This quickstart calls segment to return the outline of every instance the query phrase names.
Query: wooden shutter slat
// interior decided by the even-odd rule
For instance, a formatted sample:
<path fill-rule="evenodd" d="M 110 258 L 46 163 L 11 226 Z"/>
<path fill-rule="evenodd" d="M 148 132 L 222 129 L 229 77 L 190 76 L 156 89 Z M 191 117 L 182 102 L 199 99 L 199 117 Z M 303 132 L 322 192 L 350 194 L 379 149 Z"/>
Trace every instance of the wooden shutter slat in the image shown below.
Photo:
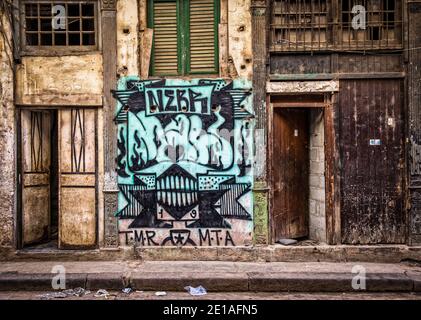
<path fill-rule="evenodd" d="M 190 17 L 189 21 L 190 33 L 190 72 L 215 72 L 215 37 L 216 37 L 214 24 L 215 20 L 214 4 L 214 0 L 190 0 Z"/>
<path fill-rule="evenodd" d="M 177 44 L 177 8 L 176 1 L 170 1 L 166 2 L 154 2 L 153 16 L 154 26 L 154 70 L 157 75 L 177 74 L 178 70 L 178 59 L 177 55 L 178 51 Z"/>

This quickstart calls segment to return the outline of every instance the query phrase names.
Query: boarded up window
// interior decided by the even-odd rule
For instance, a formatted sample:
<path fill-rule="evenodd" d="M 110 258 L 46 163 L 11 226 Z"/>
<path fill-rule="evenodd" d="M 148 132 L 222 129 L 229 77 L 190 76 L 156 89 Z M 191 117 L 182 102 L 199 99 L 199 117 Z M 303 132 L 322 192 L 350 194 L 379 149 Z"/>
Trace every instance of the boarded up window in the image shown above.
<path fill-rule="evenodd" d="M 152 75 L 162 76 L 200 74 L 213 74 L 218 72 L 218 34 L 217 34 L 219 19 L 219 0 L 149 0 L 148 15 L 148 22 L 150 27 L 154 29 L 153 47 L 151 70 Z"/>

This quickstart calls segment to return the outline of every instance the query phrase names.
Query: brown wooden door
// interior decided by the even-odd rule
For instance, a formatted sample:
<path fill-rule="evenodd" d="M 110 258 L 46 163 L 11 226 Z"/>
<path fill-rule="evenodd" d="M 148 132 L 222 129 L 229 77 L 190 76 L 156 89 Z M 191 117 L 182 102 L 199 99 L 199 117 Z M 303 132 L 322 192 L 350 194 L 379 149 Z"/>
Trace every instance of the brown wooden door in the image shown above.
<path fill-rule="evenodd" d="M 405 156 L 404 155 L 404 125 L 403 82 L 399 80 L 353 80 L 343 81 L 339 94 L 340 118 L 341 182 L 341 224 L 342 242 L 349 244 L 404 243 L 406 231 L 404 197 Z"/>
<path fill-rule="evenodd" d="M 96 213 L 96 110 L 90 109 L 67 109 L 59 111 L 59 191 L 59 248 L 92 248 L 96 246 L 97 240 L 96 230 L 97 226 Z"/>
<path fill-rule="evenodd" d="M 22 225 L 22 245 L 26 245 L 38 243 L 49 239 L 50 213 L 50 166 L 51 162 L 50 149 L 50 139 L 51 117 L 48 111 L 21 110 L 20 126 L 21 130 L 21 173 L 19 177 L 22 197 L 21 201 Z"/>
<path fill-rule="evenodd" d="M 273 194 L 272 223 L 274 239 L 276 241 L 281 238 L 296 238 L 308 236 L 308 199 L 309 187 L 308 183 L 309 159 L 308 151 L 309 141 L 309 135 L 308 114 L 305 109 L 289 109 L 275 108 L 274 112 L 273 145 L 272 176 Z"/>

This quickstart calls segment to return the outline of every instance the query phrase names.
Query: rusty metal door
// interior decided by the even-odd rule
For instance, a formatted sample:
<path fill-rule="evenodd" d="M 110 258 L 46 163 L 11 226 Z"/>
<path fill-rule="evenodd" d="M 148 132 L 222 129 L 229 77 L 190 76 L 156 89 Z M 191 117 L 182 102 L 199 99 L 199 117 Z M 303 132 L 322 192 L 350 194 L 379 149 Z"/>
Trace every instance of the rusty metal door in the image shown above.
<path fill-rule="evenodd" d="M 342 162 L 341 179 L 341 222 L 342 242 L 349 244 L 405 243 L 406 231 L 404 199 L 404 186 L 405 166 L 404 147 L 403 84 L 402 80 L 377 80 L 352 80 L 342 81 L 339 96 L 340 115 L 341 155 Z"/>
<path fill-rule="evenodd" d="M 272 218 L 274 230 L 274 236 L 275 240 L 282 238 L 298 238 L 308 236 L 308 202 L 309 186 L 308 182 L 309 176 L 309 156 L 308 152 L 309 140 L 309 134 L 308 113 L 306 109 L 299 109 L 275 108 L 273 117 L 273 159 L 272 163 L 273 167 L 273 203 Z"/>
<path fill-rule="evenodd" d="M 21 170 L 19 176 L 19 183 L 21 188 L 22 240 L 23 246 L 31 244 L 35 244 L 49 239 L 50 229 L 50 167 L 51 163 L 50 144 L 51 115 L 49 111 L 21 110 L 20 117 L 20 148 Z"/>
<path fill-rule="evenodd" d="M 96 210 L 97 206 L 96 191 L 96 173 L 97 169 L 96 148 L 96 110 L 92 109 L 73 108 L 59 111 L 59 222 L 59 248 L 94 248 L 97 243 L 97 217 Z"/>

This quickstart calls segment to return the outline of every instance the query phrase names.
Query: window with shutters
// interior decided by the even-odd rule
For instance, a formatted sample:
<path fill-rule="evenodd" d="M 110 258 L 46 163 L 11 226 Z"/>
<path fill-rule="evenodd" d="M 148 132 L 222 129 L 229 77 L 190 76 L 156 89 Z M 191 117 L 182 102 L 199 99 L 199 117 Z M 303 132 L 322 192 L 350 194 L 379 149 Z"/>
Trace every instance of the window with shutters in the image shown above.
<path fill-rule="evenodd" d="M 154 76 L 175 76 L 213 74 L 218 73 L 218 38 L 219 8 L 219 0 L 149 0 L 148 5 L 148 26 L 153 29 L 153 44 L 150 74 Z"/>

